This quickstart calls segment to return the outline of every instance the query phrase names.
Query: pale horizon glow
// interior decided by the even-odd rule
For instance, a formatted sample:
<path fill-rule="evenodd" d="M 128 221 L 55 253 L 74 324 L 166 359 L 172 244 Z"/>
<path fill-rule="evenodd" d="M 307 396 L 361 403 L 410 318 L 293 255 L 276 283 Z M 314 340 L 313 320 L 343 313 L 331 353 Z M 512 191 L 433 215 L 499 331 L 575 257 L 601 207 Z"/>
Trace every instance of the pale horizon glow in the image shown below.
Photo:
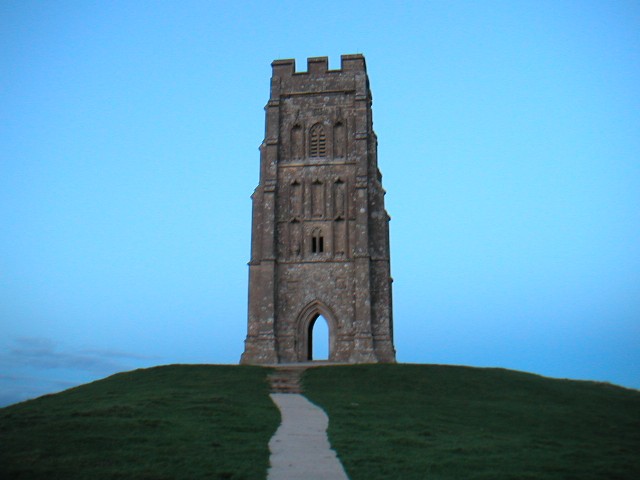
<path fill-rule="evenodd" d="M 3 2 L 0 6 L 0 222 L 0 406 L 98 379 L 116 372 L 168 363 L 238 363 L 246 333 L 247 290 L 251 211 L 250 196 L 258 181 L 259 153 L 273 59 L 295 58 L 298 71 L 306 70 L 306 57 L 328 56 L 330 68 L 339 68 L 341 54 L 364 53 L 373 93 L 373 115 L 391 233 L 395 344 L 399 362 L 501 367 L 555 377 L 594 380 L 640 389 L 640 5 L 636 2 L 379 1 L 241 2 Z"/>

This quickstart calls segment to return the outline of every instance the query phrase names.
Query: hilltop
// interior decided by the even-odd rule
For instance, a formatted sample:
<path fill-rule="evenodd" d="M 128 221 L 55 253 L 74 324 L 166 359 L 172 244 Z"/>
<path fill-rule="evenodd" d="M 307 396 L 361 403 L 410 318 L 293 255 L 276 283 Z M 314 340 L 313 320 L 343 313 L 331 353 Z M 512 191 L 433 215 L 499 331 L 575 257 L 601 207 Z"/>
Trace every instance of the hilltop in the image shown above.
<path fill-rule="evenodd" d="M 640 479 L 640 392 L 601 383 L 551 379 L 510 370 L 427 365 L 360 365 L 311 368 L 303 376 L 305 395 L 326 410 L 330 418 L 329 437 L 352 480 L 403 479 Z M 267 368 L 240 366 L 171 365 L 123 373 L 73 389 L 0 409 L 0 478 L 33 479 L 264 479 L 268 463 L 268 441 L 279 423 L 279 413 L 268 397 Z"/>

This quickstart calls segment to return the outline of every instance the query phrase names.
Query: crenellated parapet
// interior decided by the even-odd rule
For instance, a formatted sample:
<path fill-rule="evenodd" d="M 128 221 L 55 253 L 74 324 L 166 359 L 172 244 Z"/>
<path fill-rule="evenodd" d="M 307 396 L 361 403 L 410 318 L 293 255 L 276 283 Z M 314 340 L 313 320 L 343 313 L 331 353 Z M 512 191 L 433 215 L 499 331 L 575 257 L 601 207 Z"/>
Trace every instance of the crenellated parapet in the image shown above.
<path fill-rule="evenodd" d="M 281 77 L 297 75 L 313 75 L 344 72 L 361 72 L 366 73 L 366 62 L 363 54 L 349 54 L 347 55 L 341 55 L 341 68 L 336 70 L 329 70 L 328 65 L 328 57 L 311 57 L 307 59 L 307 71 L 303 71 L 297 72 L 295 66 L 295 59 L 280 59 L 272 62 L 273 75 Z"/>
<path fill-rule="evenodd" d="M 364 56 L 360 54 L 341 55 L 341 69 L 329 70 L 328 57 L 311 57 L 307 59 L 307 71 L 296 72 L 295 59 L 275 60 L 272 64 L 272 82 L 270 102 L 277 101 L 280 97 L 293 95 L 326 94 L 356 91 L 357 97 L 369 100 L 371 96 L 367 79 L 366 64 Z"/>

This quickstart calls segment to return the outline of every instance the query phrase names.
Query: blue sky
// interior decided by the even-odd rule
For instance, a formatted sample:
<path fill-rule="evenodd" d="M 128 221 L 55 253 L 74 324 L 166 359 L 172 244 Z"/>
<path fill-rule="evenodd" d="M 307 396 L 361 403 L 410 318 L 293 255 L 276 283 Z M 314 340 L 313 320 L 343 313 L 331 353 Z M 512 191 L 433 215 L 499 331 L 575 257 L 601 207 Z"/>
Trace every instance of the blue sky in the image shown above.
<path fill-rule="evenodd" d="M 331 68 L 338 68 L 340 54 L 365 54 L 374 100 L 374 126 L 379 138 L 379 158 L 390 213 L 396 347 L 399 361 L 507 367 L 557 377 L 607 381 L 640 389 L 640 6 L 636 1 L 327 2 L 34 2 L 0 2 L 0 404 L 6 404 L 134 368 L 167 363 L 237 363 L 245 335 L 251 204 L 249 198 L 258 180 L 258 145 L 262 142 L 272 60 L 295 57 L 298 70 L 306 70 L 306 57 L 329 56 Z"/>

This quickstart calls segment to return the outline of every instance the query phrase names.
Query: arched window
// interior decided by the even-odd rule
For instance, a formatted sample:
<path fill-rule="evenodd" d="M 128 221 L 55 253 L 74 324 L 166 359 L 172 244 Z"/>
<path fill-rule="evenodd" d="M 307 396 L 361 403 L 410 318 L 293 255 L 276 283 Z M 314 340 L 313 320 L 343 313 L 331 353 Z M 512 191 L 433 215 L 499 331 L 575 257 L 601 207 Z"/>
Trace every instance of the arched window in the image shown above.
<path fill-rule="evenodd" d="M 310 135 L 309 154 L 312 157 L 326 157 L 326 137 L 324 129 L 322 125 L 318 123 L 313 126 L 310 131 Z"/>

